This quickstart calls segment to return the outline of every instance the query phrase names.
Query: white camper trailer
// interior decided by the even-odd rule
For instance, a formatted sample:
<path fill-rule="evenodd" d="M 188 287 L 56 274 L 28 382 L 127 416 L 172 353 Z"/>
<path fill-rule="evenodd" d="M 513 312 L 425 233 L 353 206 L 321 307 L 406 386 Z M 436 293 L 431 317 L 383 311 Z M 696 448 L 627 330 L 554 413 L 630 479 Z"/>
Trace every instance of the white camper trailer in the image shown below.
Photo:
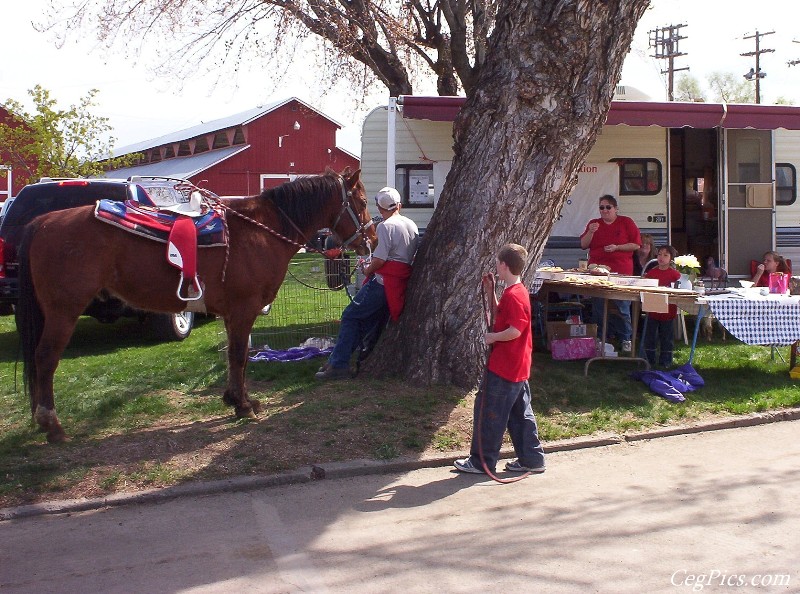
<path fill-rule="evenodd" d="M 655 244 L 670 243 L 681 253 L 694 253 L 703 263 L 710 255 L 733 276 L 750 277 L 750 263 L 771 248 L 800 263 L 800 206 L 797 202 L 797 169 L 800 164 L 800 107 L 759 105 L 629 101 L 613 101 L 605 124 L 579 175 L 579 182 L 556 221 L 543 255 L 568 268 L 575 265 L 581 253 L 578 238 L 590 218 L 595 217 L 598 197 L 606 192 L 618 198 L 621 213 L 633 218 L 641 232 L 654 235 Z M 370 112 L 364 121 L 362 135 L 362 176 L 370 195 L 386 185 L 396 186 L 403 197 L 404 211 L 423 230 L 429 223 L 453 159 L 452 123 L 464 101 L 462 97 L 402 96 Z"/>

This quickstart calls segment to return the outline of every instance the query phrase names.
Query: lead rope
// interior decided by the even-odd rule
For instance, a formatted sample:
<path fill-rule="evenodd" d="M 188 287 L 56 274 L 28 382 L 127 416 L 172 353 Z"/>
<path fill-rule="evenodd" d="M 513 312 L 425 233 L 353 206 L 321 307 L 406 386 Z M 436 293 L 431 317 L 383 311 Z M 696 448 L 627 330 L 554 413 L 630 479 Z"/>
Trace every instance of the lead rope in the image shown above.
<path fill-rule="evenodd" d="M 488 370 L 488 358 L 491 352 L 491 346 L 487 346 L 484 350 L 484 373 L 476 396 L 479 400 L 478 421 L 476 425 L 477 431 L 477 441 L 479 458 L 484 471 L 491 479 L 499 483 L 505 484 L 517 482 L 528 477 L 531 473 L 527 472 L 522 475 L 511 478 L 500 478 L 490 471 L 483 456 L 482 429 L 484 407 L 487 396 L 486 393 L 486 382 Z M 493 311 L 492 304 L 496 294 L 494 292 L 494 283 L 492 283 L 492 292 L 490 295 L 483 285 L 483 279 L 481 279 L 480 289 L 481 295 L 481 300 L 487 332 L 492 330 L 493 326 L 493 322 L 492 315 Z"/>
<path fill-rule="evenodd" d="M 305 247 L 307 251 L 321 254 L 328 259 L 333 259 L 338 256 L 351 241 L 360 234 L 366 242 L 371 253 L 371 247 L 366 237 L 366 229 L 372 225 L 372 221 L 366 224 L 358 225 L 359 222 L 351 210 L 348 202 L 343 198 L 343 207 L 336 222 L 338 222 L 344 212 L 349 212 L 356 225 L 356 230 L 354 234 L 335 255 L 331 254 L 332 250 L 320 250 L 293 240 L 285 236 L 266 225 L 229 207 L 222 202 L 218 195 L 204 188 L 197 187 L 193 184 L 188 182 L 175 185 L 178 190 L 198 191 L 205 199 L 209 208 L 220 214 L 225 230 L 226 237 L 230 237 L 226 213 L 231 213 L 265 230 L 274 236 L 300 249 Z M 227 266 L 229 258 L 229 241 L 225 241 L 225 258 L 222 273 L 222 281 L 225 281 Z M 278 208 L 279 213 L 284 216 L 299 234 L 305 239 L 303 234 L 289 217 Z M 340 180 L 343 196 L 345 197 L 344 181 Z"/>

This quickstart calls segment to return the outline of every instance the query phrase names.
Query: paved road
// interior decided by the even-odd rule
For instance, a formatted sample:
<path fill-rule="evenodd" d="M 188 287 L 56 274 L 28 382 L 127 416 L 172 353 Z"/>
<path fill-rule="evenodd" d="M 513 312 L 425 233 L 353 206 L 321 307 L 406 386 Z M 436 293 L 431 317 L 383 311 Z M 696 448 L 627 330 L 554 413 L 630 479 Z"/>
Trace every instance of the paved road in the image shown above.
<path fill-rule="evenodd" d="M 800 421 L 795 421 L 550 454 L 547 473 L 510 485 L 495 484 L 483 476 L 454 474 L 449 468 L 429 468 L 396 475 L 367 476 L 211 496 L 181 498 L 160 504 L 134 505 L 94 511 L 0 521 L 0 589 L 1 593 L 96 592 L 345 592 L 349 593 L 444 592 L 648 593 L 653 592 L 799 592 L 800 583 Z"/>

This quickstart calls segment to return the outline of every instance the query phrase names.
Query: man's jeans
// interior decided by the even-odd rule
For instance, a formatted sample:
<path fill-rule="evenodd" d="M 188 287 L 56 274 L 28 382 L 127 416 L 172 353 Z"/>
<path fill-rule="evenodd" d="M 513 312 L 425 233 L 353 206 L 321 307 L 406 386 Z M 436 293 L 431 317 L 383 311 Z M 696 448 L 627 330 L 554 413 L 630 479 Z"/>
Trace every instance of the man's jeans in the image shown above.
<path fill-rule="evenodd" d="M 632 336 L 631 302 L 622 300 L 611 300 L 619 312 L 619 316 L 615 312 L 609 315 L 607 327 L 607 338 L 617 337 L 619 340 L 630 341 Z M 600 298 L 592 298 L 592 319 L 598 326 L 598 337 L 600 337 L 603 321 L 603 315 L 604 299 Z"/>
<path fill-rule="evenodd" d="M 373 276 L 358 292 L 351 303 L 343 310 L 337 341 L 333 351 L 329 358 L 330 366 L 334 368 L 348 368 L 352 354 L 359 345 L 362 339 L 379 324 L 386 322 L 388 311 L 384 288 Z"/>
<path fill-rule="evenodd" d="M 510 382 L 487 370 L 482 388 L 476 397 L 473 415 L 473 434 L 470 455 L 474 467 L 482 469 L 478 443 L 478 431 L 480 431 L 481 448 L 484 460 L 490 471 L 495 471 L 506 428 L 511 438 L 515 453 L 521 464 L 530 468 L 545 467 L 543 448 L 539 439 L 537 423 L 531 407 L 531 395 L 528 381 Z"/>

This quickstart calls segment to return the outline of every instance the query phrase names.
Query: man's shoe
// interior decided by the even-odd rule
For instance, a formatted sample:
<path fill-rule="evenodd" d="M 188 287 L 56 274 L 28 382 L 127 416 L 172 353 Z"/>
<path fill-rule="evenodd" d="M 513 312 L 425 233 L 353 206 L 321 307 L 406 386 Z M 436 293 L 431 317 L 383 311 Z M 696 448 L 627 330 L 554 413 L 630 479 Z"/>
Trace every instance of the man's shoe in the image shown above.
<path fill-rule="evenodd" d="M 333 380 L 351 378 L 351 372 L 349 368 L 336 368 L 328 366 L 327 368 L 319 371 L 314 375 L 317 380 Z"/>
<path fill-rule="evenodd" d="M 467 458 L 463 459 L 454 461 L 454 466 L 459 472 L 478 474 L 482 474 L 485 472 L 483 470 L 473 465 L 471 458 Z"/>
<path fill-rule="evenodd" d="M 521 464 L 518 459 L 511 462 L 507 462 L 505 466 L 506 471 L 522 473 L 528 472 L 534 474 L 540 474 L 545 472 L 546 468 L 544 466 L 535 468 L 527 467 Z"/>
<path fill-rule="evenodd" d="M 632 349 L 632 344 L 630 340 L 623 340 L 621 343 L 621 351 L 624 353 L 631 353 Z"/>

